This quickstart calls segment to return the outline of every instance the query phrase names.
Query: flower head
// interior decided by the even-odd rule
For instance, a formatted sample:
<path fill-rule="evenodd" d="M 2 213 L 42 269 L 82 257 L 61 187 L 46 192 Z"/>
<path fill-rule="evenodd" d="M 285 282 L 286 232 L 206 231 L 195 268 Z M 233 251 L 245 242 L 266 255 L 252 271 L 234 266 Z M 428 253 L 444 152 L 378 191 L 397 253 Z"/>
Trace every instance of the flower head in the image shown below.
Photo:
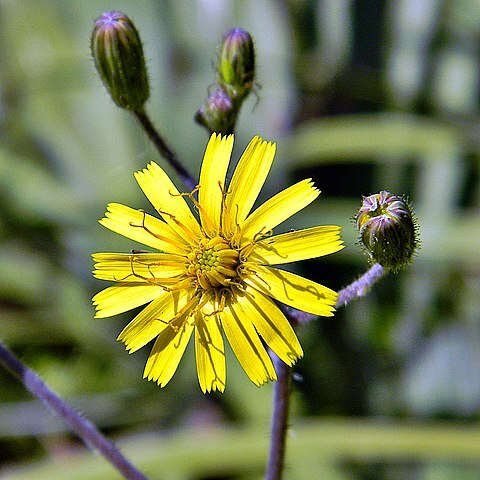
<path fill-rule="evenodd" d="M 224 134 L 229 134 L 233 131 L 237 116 L 237 111 L 229 96 L 220 88 L 211 94 L 208 98 L 205 104 L 200 107 L 195 116 L 195 120 L 209 131 Z"/>
<path fill-rule="evenodd" d="M 361 241 L 373 261 L 391 270 L 396 271 L 412 262 L 414 254 L 418 246 L 418 235 L 416 221 L 409 203 L 403 197 L 394 195 L 385 190 L 363 198 L 362 204 L 356 218 L 356 222 Z"/>
<path fill-rule="evenodd" d="M 149 97 L 149 81 L 140 37 L 136 28 L 130 18 L 120 12 L 110 11 L 102 14 L 95 22 L 91 38 L 91 50 L 93 59 L 98 72 L 106 88 L 113 100 L 119 107 L 134 111 L 140 111 Z"/>
<path fill-rule="evenodd" d="M 220 47 L 218 71 L 218 82 L 221 88 L 227 92 L 229 96 L 235 99 L 243 99 L 248 95 L 254 86 L 255 68 L 255 52 L 253 40 L 249 32 L 240 28 L 235 28 L 225 33 Z"/>
<path fill-rule="evenodd" d="M 98 253 L 93 255 L 96 278 L 117 282 L 94 296 L 97 317 L 109 317 L 148 303 L 146 307 L 125 327 L 119 337 L 131 354 L 156 338 L 143 375 L 164 387 L 174 374 L 191 336 L 194 335 L 197 371 L 201 391 L 224 390 L 226 378 L 224 335 L 250 380 L 257 385 L 276 379 L 276 373 L 264 343 L 290 366 L 303 354 L 294 330 L 274 301 L 280 302 L 317 315 L 332 316 L 337 294 L 328 288 L 272 265 L 280 265 L 333 253 L 341 249 L 340 226 L 319 226 L 272 236 L 272 229 L 313 201 L 319 193 L 310 180 L 304 180 L 282 191 L 250 213 L 271 167 L 275 152 L 275 144 L 265 142 L 259 137 L 253 138 L 240 159 L 228 187 L 225 179 L 233 144 L 233 135 L 223 137 L 213 133 L 207 146 L 196 191 L 189 194 L 180 193 L 160 166 L 153 162 L 134 175 L 141 188 L 162 219 L 120 204 L 110 204 L 101 225 L 157 251 L 150 253 L 135 249 L 130 253 Z M 187 202 L 187 198 L 198 213 L 198 221 Z"/>

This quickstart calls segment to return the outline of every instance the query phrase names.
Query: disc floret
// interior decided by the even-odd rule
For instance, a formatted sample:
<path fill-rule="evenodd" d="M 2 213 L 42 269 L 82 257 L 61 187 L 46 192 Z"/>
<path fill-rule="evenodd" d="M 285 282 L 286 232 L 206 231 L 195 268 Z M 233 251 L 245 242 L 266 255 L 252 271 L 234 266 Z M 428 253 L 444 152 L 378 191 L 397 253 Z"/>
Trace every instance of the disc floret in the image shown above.
<path fill-rule="evenodd" d="M 216 236 L 213 238 L 202 238 L 197 247 L 188 256 L 187 274 L 195 277 L 199 288 L 206 290 L 211 288 L 228 287 L 237 276 L 237 268 L 239 265 L 239 252 L 231 248 L 228 242 L 220 236 Z"/>

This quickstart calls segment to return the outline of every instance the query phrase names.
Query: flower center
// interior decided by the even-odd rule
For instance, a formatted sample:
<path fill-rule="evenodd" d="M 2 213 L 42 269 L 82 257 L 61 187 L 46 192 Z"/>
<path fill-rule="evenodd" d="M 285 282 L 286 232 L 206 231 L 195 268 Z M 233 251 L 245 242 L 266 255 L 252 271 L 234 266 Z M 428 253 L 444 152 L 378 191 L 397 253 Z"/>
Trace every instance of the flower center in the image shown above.
<path fill-rule="evenodd" d="M 200 287 L 205 290 L 217 287 L 226 287 L 230 286 L 233 280 L 238 277 L 237 268 L 239 265 L 239 252 L 231 247 L 224 238 L 217 236 L 210 239 L 206 238 L 201 239 L 199 245 L 189 253 L 188 258 L 187 273 L 192 276 L 195 276 Z"/>

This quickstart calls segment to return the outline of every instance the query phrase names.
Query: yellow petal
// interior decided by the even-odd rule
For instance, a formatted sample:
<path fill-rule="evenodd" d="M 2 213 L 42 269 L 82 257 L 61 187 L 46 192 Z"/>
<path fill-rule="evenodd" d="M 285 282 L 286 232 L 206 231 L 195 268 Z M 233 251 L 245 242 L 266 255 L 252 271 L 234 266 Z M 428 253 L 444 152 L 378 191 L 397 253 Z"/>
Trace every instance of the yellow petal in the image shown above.
<path fill-rule="evenodd" d="M 251 210 L 256 200 L 270 170 L 275 155 L 276 145 L 262 140 L 262 138 L 255 136 L 251 141 L 242 155 L 236 168 L 229 186 L 229 194 L 226 199 L 226 204 L 229 215 L 229 232 L 233 234 L 236 224 L 242 224 Z"/>
<path fill-rule="evenodd" d="M 125 344 L 127 349 L 132 353 L 145 345 L 167 328 L 171 330 L 172 321 L 179 313 L 183 309 L 187 306 L 191 298 L 191 292 L 183 291 L 165 292 L 141 311 L 122 331 L 119 335 L 117 339 Z"/>
<path fill-rule="evenodd" d="M 249 318 L 258 332 L 269 347 L 275 352 L 278 357 L 288 365 L 293 365 L 297 359 L 303 355 L 302 349 L 295 333 L 291 325 L 277 306 L 271 299 L 252 288 L 247 288 L 244 298 L 239 297 L 238 301 L 238 305 L 243 312 L 244 316 Z"/>
<path fill-rule="evenodd" d="M 337 293 L 330 289 L 310 280 L 286 271 L 261 265 L 249 264 L 253 273 L 244 279 L 245 283 L 253 287 L 260 292 L 270 296 L 276 300 L 300 310 L 316 315 L 327 316 L 332 316 L 334 312 L 334 306 L 336 302 Z"/>
<path fill-rule="evenodd" d="M 176 321 L 172 328 L 165 329 L 159 336 L 154 345 L 146 364 L 143 377 L 156 382 L 162 387 L 168 383 L 174 374 L 183 355 L 192 333 L 194 327 L 194 323 L 183 318 Z"/>
<path fill-rule="evenodd" d="M 104 218 L 99 221 L 103 226 L 125 237 L 155 249 L 169 253 L 176 253 L 180 254 L 185 252 L 187 248 L 187 244 L 182 236 L 178 235 L 164 222 L 141 211 L 116 203 L 112 203 L 107 206 L 107 211 Z"/>
<path fill-rule="evenodd" d="M 200 187 L 198 194 L 198 200 L 201 207 L 199 211 L 202 225 L 205 231 L 212 236 L 219 232 L 220 225 L 220 219 L 222 208 L 222 199 L 225 188 L 225 177 L 228 167 L 233 146 L 234 137 L 231 135 L 223 137 L 214 133 L 211 137 L 207 145 L 202 164 L 199 183 Z"/>
<path fill-rule="evenodd" d="M 152 161 L 146 168 L 135 173 L 135 178 L 148 199 L 163 218 L 178 235 L 190 242 L 194 243 L 196 238 L 200 237 L 200 227 L 191 210 L 187 203 L 168 176 L 160 166 Z"/>
<path fill-rule="evenodd" d="M 135 284 L 131 283 L 127 284 L 123 283 L 106 288 L 95 295 L 92 300 L 96 310 L 95 318 L 103 318 L 113 316 L 130 310 L 145 304 L 162 295 L 164 290 L 160 286 L 141 284 Z"/>
<path fill-rule="evenodd" d="M 260 340 L 258 334 L 255 330 L 251 321 L 245 314 L 238 304 L 233 299 L 228 301 L 225 309 L 219 313 L 223 329 L 230 344 L 239 362 L 246 373 L 253 383 L 258 386 L 272 380 L 276 380 L 276 374 L 271 360 Z"/>
<path fill-rule="evenodd" d="M 344 246 L 340 236 L 340 232 L 341 228 L 337 226 L 318 226 L 283 234 L 264 239 L 257 243 L 252 254 L 250 255 L 249 260 L 268 265 L 276 265 L 299 261 L 307 259 L 320 257 L 341 250 Z"/>
<path fill-rule="evenodd" d="M 222 393 L 225 389 L 226 375 L 224 344 L 222 334 L 217 316 L 204 316 L 200 313 L 196 314 L 195 329 L 195 340 L 196 362 L 198 379 L 203 393 L 218 390 Z"/>
<path fill-rule="evenodd" d="M 185 257 L 172 254 L 150 253 L 132 253 L 128 254 L 116 253 L 97 253 L 92 255 L 93 261 L 95 262 L 93 274 L 96 278 L 103 280 L 122 282 L 145 282 L 156 285 L 163 285 L 162 280 L 180 276 L 185 273 Z"/>
<path fill-rule="evenodd" d="M 250 241 L 257 235 L 267 233 L 287 219 L 311 203 L 320 194 L 319 190 L 314 187 L 310 179 L 305 179 L 280 192 L 268 200 L 255 210 L 245 221 L 242 227 L 242 245 Z"/>

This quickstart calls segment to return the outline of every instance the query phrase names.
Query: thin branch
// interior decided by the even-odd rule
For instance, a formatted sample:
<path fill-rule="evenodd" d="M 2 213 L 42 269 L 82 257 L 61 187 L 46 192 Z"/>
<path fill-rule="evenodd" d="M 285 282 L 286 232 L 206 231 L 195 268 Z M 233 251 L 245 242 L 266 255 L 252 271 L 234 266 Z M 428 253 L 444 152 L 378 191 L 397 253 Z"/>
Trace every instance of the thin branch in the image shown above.
<path fill-rule="evenodd" d="M 274 384 L 273 410 L 271 424 L 271 439 L 269 456 L 265 480 L 281 480 L 284 467 L 289 408 L 289 400 L 291 388 L 292 368 L 283 363 L 273 352 L 271 354 L 276 368 L 278 379 Z M 386 274 L 388 270 L 378 264 L 374 264 L 369 270 L 351 284 L 339 291 L 336 305 L 337 309 L 346 305 L 351 301 L 365 295 L 376 282 Z M 316 318 L 317 316 L 280 304 L 280 307 L 292 324 L 303 324 Z"/>
<path fill-rule="evenodd" d="M 366 271 L 363 275 L 346 287 L 339 291 L 335 308 L 338 309 L 345 306 L 353 300 L 365 296 L 373 286 L 376 283 L 384 276 L 388 273 L 388 269 L 376 263 Z M 318 316 L 286 306 L 281 306 L 283 311 L 294 324 L 304 324 L 316 319 Z"/>
<path fill-rule="evenodd" d="M 366 295 L 375 283 L 388 273 L 388 269 L 377 263 L 376 263 L 360 277 L 349 285 L 338 292 L 336 307 L 337 309 L 348 304 L 350 302 L 355 299 Z"/>
<path fill-rule="evenodd" d="M 175 170 L 189 191 L 193 191 L 196 186 L 196 182 L 190 174 L 179 160 L 174 152 L 167 144 L 156 129 L 148 115 L 145 111 L 135 111 L 134 114 L 147 135 L 154 145 L 161 156 L 169 162 L 169 163 Z"/>
<path fill-rule="evenodd" d="M 289 407 L 291 386 L 292 368 L 287 365 L 272 352 L 271 352 L 278 378 L 273 386 L 274 390 L 273 397 L 273 408 L 271 422 L 271 432 L 270 449 L 265 480 L 281 480 L 283 473 L 285 457 L 287 427 L 288 423 Z"/>
<path fill-rule="evenodd" d="M 36 373 L 27 367 L 0 341 L 0 362 L 24 384 L 25 388 L 38 398 L 51 410 L 65 421 L 70 427 L 86 444 L 95 449 L 107 460 L 128 480 L 147 480 L 147 478 L 128 461 L 112 442 L 105 438 L 92 422 L 82 416 L 67 403 L 51 390 L 40 378 Z"/>

